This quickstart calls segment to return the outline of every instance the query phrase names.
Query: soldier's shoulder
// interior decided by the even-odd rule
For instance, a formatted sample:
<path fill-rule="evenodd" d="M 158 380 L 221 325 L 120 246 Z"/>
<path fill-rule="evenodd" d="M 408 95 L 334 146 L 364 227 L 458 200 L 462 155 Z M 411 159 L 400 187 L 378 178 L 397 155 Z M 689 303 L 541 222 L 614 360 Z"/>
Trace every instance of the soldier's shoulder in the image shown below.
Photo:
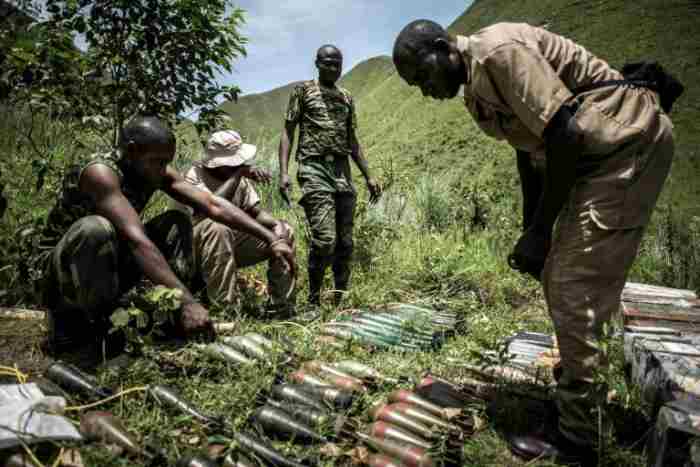
<path fill-rule="evenodd" d="M 535 34 L 536 28 L 526 23 L 500 22 L 481 29 L 469 36 L 469 50 L 471 55 L 477 59 L 485 59 L 497 49 L 508 44 L 529 42 L 528 39 Z"/>
<path fill-rule="evenodd" d="M 352 99 L 352 95 L 350 91 L 343 87 L 339 86 L 337 86 L 338 89 L 340 93 L 344 95 L 346 98 L 351 99 Z"/>

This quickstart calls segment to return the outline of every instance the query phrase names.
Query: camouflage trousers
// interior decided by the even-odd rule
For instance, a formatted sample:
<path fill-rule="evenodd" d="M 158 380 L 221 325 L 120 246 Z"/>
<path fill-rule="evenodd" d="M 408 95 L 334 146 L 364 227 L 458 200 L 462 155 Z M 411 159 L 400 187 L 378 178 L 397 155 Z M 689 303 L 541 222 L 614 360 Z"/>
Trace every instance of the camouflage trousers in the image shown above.
<path fill-rule="evenodd" d="M 332 264 L 336 290 L 347 290 L 349 283 L 351 271 L 351 262 L 353 250 L 353 231 L 356 196 L 354 192 L 333 192 L 317 190 L 305 193 L 300 202 L 305 211 L 311 234 L 308 262 L 308 267 L 311 281 L 316 280 L 322 281 L 326 268 Z"/>
<path fill-rule="evenodd" d="M 93 215 L 82 218 L 74 223 L 64 235 L 52 252 L 46 273 L 45 294 L 47 304 L 58 319 L 64 314 L 71 314 L 70 320 L 85 319 L 92 323 L 105 321 L 110 315 L 122 294 L 137 284 L 144 276 L 124 240 L 119 237 L 112 223 L 102 216 Z M 188 216 L 178 211 L 168 211 L 156 217 L 145 225 L 147 235 L 159 249 L 180 279 L 187 284 L 191 283 L 194 271 L 193 262 L 192 227 Z"/>
<path fill-rule="evenodd" d="M 642 222 L 622 228 L 612 228 L 596 217 L 591 200 L 595 199 L 599 203 L 649 214 L 653 206 L 634 203 L 639 197 L 635 190 L 646 190 L 645 197 L 655 202 L 667 176 L 673 154 L 673 139 L 670 124 L 660 125 L 657 133 L 649 131 L 647 136 L 630 142 L 618 153 L 611 156 L 597 173 L 580 179 L 573 188 L 568 201 L 558 218 L 551 249 L 544 267 L 542 280 L 549 312 L 554 324 L 561 357 L 562 374 L 558 382 L 556 400 L 559 411 L 559 429 L 570 441 L 585 445 L 596 445 L 599 433 L 595 408 L 605 403 L 606 390 L 603 378 L 596 377 L 604 373 L 607 366 L 606 355 L 601 352 L 601 340 L 613 314 L 619 311 L 621 293 L 641 242 L 646 225 Z M 632 178 L 622 179 L 614 176 L 613 166 L 631 161 Z M 641 187 L 630 182 L 639 179 L 647 181 Z M 646 165 L 638 162 L 648 160 Z"/>
<path fill-rule="evenodd" d="M 267 276 L 271 303 L 274 308 L 292 306 L 295 302 L 295 293 L 293 279 L 290 273 L 285 270 L 285 265 L 281 260 L 271 259 L 267 243 L 248 234 L 233 229 L 209 219 L 203 219 L 194 226 L 194 246 L 196 267 L 206 285 L 209 300 L 232 304 L 237 304 L 239 295 L 237 290 L 236 275 L 239 268 L 251 266 L 268 260 Z"/>

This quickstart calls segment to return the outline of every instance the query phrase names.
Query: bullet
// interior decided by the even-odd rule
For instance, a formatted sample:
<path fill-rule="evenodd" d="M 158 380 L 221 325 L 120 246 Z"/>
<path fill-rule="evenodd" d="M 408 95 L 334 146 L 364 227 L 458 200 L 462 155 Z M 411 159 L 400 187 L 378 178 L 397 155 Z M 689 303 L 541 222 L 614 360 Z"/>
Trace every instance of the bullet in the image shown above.
<path fill-rule="evenodd" d="M 171 408 L 177 409 L 180 412 L 188 415 L 200 422 L 206 425 L 220 426 L 224 424 L 222 419 L 215 417 L 204 415 L 189 402 L 180 397 L 175 390 L 163 385 L 150 385 L 147 391 L 160 403 Z"/>
<path fill-rule="evenodd" d="M 155 457 L 142 449 L 134 438 L 125 428 L 120 421 L 109 412 L 93 411 L 85 414 L 81 417 L 80 424 L 80 431 L 83 436 L 89 439 L 119 446 L 130 455 L 138 457 L 142 456 L 150 458 Z"/>
<path fill-rule="evenodd" d="M 272 362 L 271 355 L 260 345 L 253 340 L 245 336 L 230 336 L 221 338 L 223 343 L 255 359 L 270 363 Z"/>
<path fill-rule="evenodd" d="M 211 343 L 200 347 L 207 355 L 208 355 L 214 358 L 231 363 L 246 365 L 254 364 L 255 362 L 242 353 L 231 347 L 220 343 Z"/>
<path fill-rule="evenodd" d="M 217 467 L 217 464 L 212 460 L 208 458 L 201 455 L 197 455 L 193 456 L 187 456 L 182 458 L 177 462 L 176 467 Z"/>
<path fill-rule="evenodd" d="M 293 420 L 286 412 L 271 406 L 267 405 L 256 410 L 253 415 L 253 419 L 269 436 L 282 439 L 290 440 L 296 440 L 304 442 L 309 442 L 324 443 L 329 440 L 316 433 L 312 427 L 298 420 Z"/>
<path fill-rule="evenodd" d="M 442 418 L 446 418 L 444 408 L 441 407 L 414 393 L 410 391 L 402 389 L 399 389 L 389 394 L 388 397 L 389 402 L 401 402 L 411 404 L 420 408 L 434 415 Z"/>
<path fill-rule="evenodd" d="M 358 378 L 365 379 L 374 380 L 391 384 L 395 384 L 399 383 L 399 379 L 388 377 L 370 366 L 361 363 L 356 361 L 349 360 L 345 360 L 334 363 L 333 366 L 341 371 L 346 372 Z"/>
<path fill-rule="evenodd" d="M 370 425 L 368 429 L 370 435 L 382 440 L 386 440 L 416 446 L 427 450 L 432 448 L 433 444 L 419 436 L 413 434 L 394 425 L 381 421 L 377 421 Z"/>
<path fill-rule="evenodd" d="M 307 391 L 307 386 L 303 386 L 298 384 L 280 384 L 278 385 L 273 385 L 271 389 L 271 395 L 275 398 L 281 400 L 312 407 L 318 410 L 325 411 L 328 407 L 320 397 Z"/>
<path fill-rule="evenodd" d="M 48 367 L 45 374 L 45 377 L 69 393 L 78 393 L 96 400 L 106 398 L 114 394 L 110 389 L 98 386 L 95 378 L 84 373 L 75 367 L 71 365 L 60 362 L 55 362 Z"/>
<path fill-rule="evenodd" d="M 379 404 L 370 409 L 370 416 L 375 421 L 382 421 L 387 423 L 409 431 L 426 439 L 434 440 L 440 437 L 439 433 L 420 421 L 409 417 L 397 411 L 389 409 L 387 404 Z"/>
<path fill-rule="evenodd" d="M 287 458 L 276 450 L 250 434 L 240 432 L 234 434 L 234 439 L 238 445 L 239 449 L 245 453 L 247 457 L 264 459 L 270 465 L 277 467 L 304 467 L 303 465 L 293 460 Z"/>
<path fill-rule="evenodd" d="M 360 440 L 372 448 L 398 460 L 408 467 L 435 467 L 433 461 L 423 448 L 411 447 L 386 440 L 381 440 L 371 436 L 361 433 L 356 434 Z"/>

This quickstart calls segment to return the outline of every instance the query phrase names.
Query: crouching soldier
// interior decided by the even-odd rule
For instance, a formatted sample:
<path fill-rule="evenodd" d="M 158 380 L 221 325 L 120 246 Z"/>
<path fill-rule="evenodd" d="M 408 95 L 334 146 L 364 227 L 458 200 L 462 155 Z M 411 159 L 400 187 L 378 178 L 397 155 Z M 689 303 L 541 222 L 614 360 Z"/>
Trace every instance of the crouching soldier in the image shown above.
<path fill-rule="evenodd" d="M 194 187 L 169 166 L 175 156 L 175 137 L 171 130 L 155 117 L 137 117 L 123 128 L 116 149 L 109 153 L 90 156 L 69 169 L 64 177 L 62 190 L 55 206 L 49 214 L 40 243 L 40 253 L 43 275 L 40 285 L 43 297 L 49 309 L 49 349 L 55 352 L 66 349 L 88 336 L 100 339 L 108 329 L 109 317 L 121 295 L 143 278 L 155 284 L 182 291 L 182 302 L 179 324 L 180 333 L 189 336 L 213 331 L 208 311 L 194 299 L 188 285 L 193 275 L 192 227 L 189 218 L 181 212 L 167 211 L 143 225 L 140 215 L 153 194 L 158 190 L 218 222 L 249 234 L 267 245 L 270 255 L 284 262 L 294 274 L 295 267 L 294 256 L 287 240 L 259 223 L 224 198 Z"/>
<path fill-rule="evenodd" d="M 270 302 L 267 307 L 272 316 L 286 316 L 293 311 L 295 298 L 295 282 L 291 271 L 283 258 L 273 255 L 265 240 L 206 216 L 204 212 L 193 212 L 194 245 L 196 268 L 206 284 L 209 300 L 237 306 L 236 274 L 238 269 L 268 261 L 268 283 L 270 295 Z M 229 130 L 214 133 L 208 141 L 202 160 L 195 162 L 185 175 L 185 180 L 197 188 L 227 200 L 247 214 L 264 228 L 271 231 L 286 243 L 290 250 L 294 250 L 293 228 L 284 221 L 276 219 L 260 206 L 260 198 L 251 182 L 269 183 L 272 177 L 265 170 L 249 165 L 256 153 L 255 145 L 244 144 L 237 132 Z"/>

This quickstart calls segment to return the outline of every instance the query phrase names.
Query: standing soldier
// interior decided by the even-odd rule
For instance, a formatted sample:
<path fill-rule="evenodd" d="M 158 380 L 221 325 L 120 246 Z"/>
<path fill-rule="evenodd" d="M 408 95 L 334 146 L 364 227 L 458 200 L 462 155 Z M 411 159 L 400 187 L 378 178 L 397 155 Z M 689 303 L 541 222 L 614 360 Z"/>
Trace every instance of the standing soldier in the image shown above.
<path fill-rule="evenodd" d="M 640 82 L 623 75 L 579 45 L 563 37 L 526 24 L 501 23 L 481 30 L 468 37 L 450 35 L 433 21 L 418 20 L 403 28 L 394 45 L 393 58 L 400 75 L 409 85 L 420 87 L 423 94 L 438 99 L 454 98 L 463 87 L 465 105 L 481 129 L 495 138 L 507 140 L 516 150 L 524 197 L 524 231 L 509 259 L 515 268 L 541 279 L 559 343 L 563 373 L 558 381 L 557 402 L 559 413 L 557 432 L 514 436 L 510 440 L 513 452 L 526 458 L 553 457 L 565 462 L 592 459 L 598 435 L 594 407 L 601 388 L 594 384 L 596 372 L 606 363 L 598 348 L 604 326 L 619 308 L 621 292 L 649 218 L 670 168 L 674 146 L 671 120 L 666 114 L 683 87 L 657 67 L 638 67 L 638 71 L 650 71 Z"/>
<path fill-rule="evenodd" d="M 352 157 L 365 178 L 370 195 L 370 202 L 376 201 L 381 193 L 380 185 L 372 178 L 355 133 L 357 123 L 353 100 L 348 91 L 335 85 L 342 72 L 342 54 L 335 46 L 325 45 L 318 50 L 316 60 L 318 79 L 304 82 L 296 86 L 291 95 L 279 147 L 280 179 L 280 189 L 287 200 L 291 184 L 288 169 L 289 156 L 294 136 L 295 126 L 299 126 L 299 140 L 296 158 L 299 165 L 297 177 L 303 195 L 300 202 L 305 211 L 311 229 L 311 242 L 308 263 L 310 296 L 309 303 L 315 305 L 320 305 L 320 293 L 326 268 L 331 262 L 334 275 L 336 305 L 342 297 L 342 292 L 347 291 L 350 277 L 350 263 L 353 247 L 352 233 L 356 194 L 352 181 L 348 156 Z"/>

